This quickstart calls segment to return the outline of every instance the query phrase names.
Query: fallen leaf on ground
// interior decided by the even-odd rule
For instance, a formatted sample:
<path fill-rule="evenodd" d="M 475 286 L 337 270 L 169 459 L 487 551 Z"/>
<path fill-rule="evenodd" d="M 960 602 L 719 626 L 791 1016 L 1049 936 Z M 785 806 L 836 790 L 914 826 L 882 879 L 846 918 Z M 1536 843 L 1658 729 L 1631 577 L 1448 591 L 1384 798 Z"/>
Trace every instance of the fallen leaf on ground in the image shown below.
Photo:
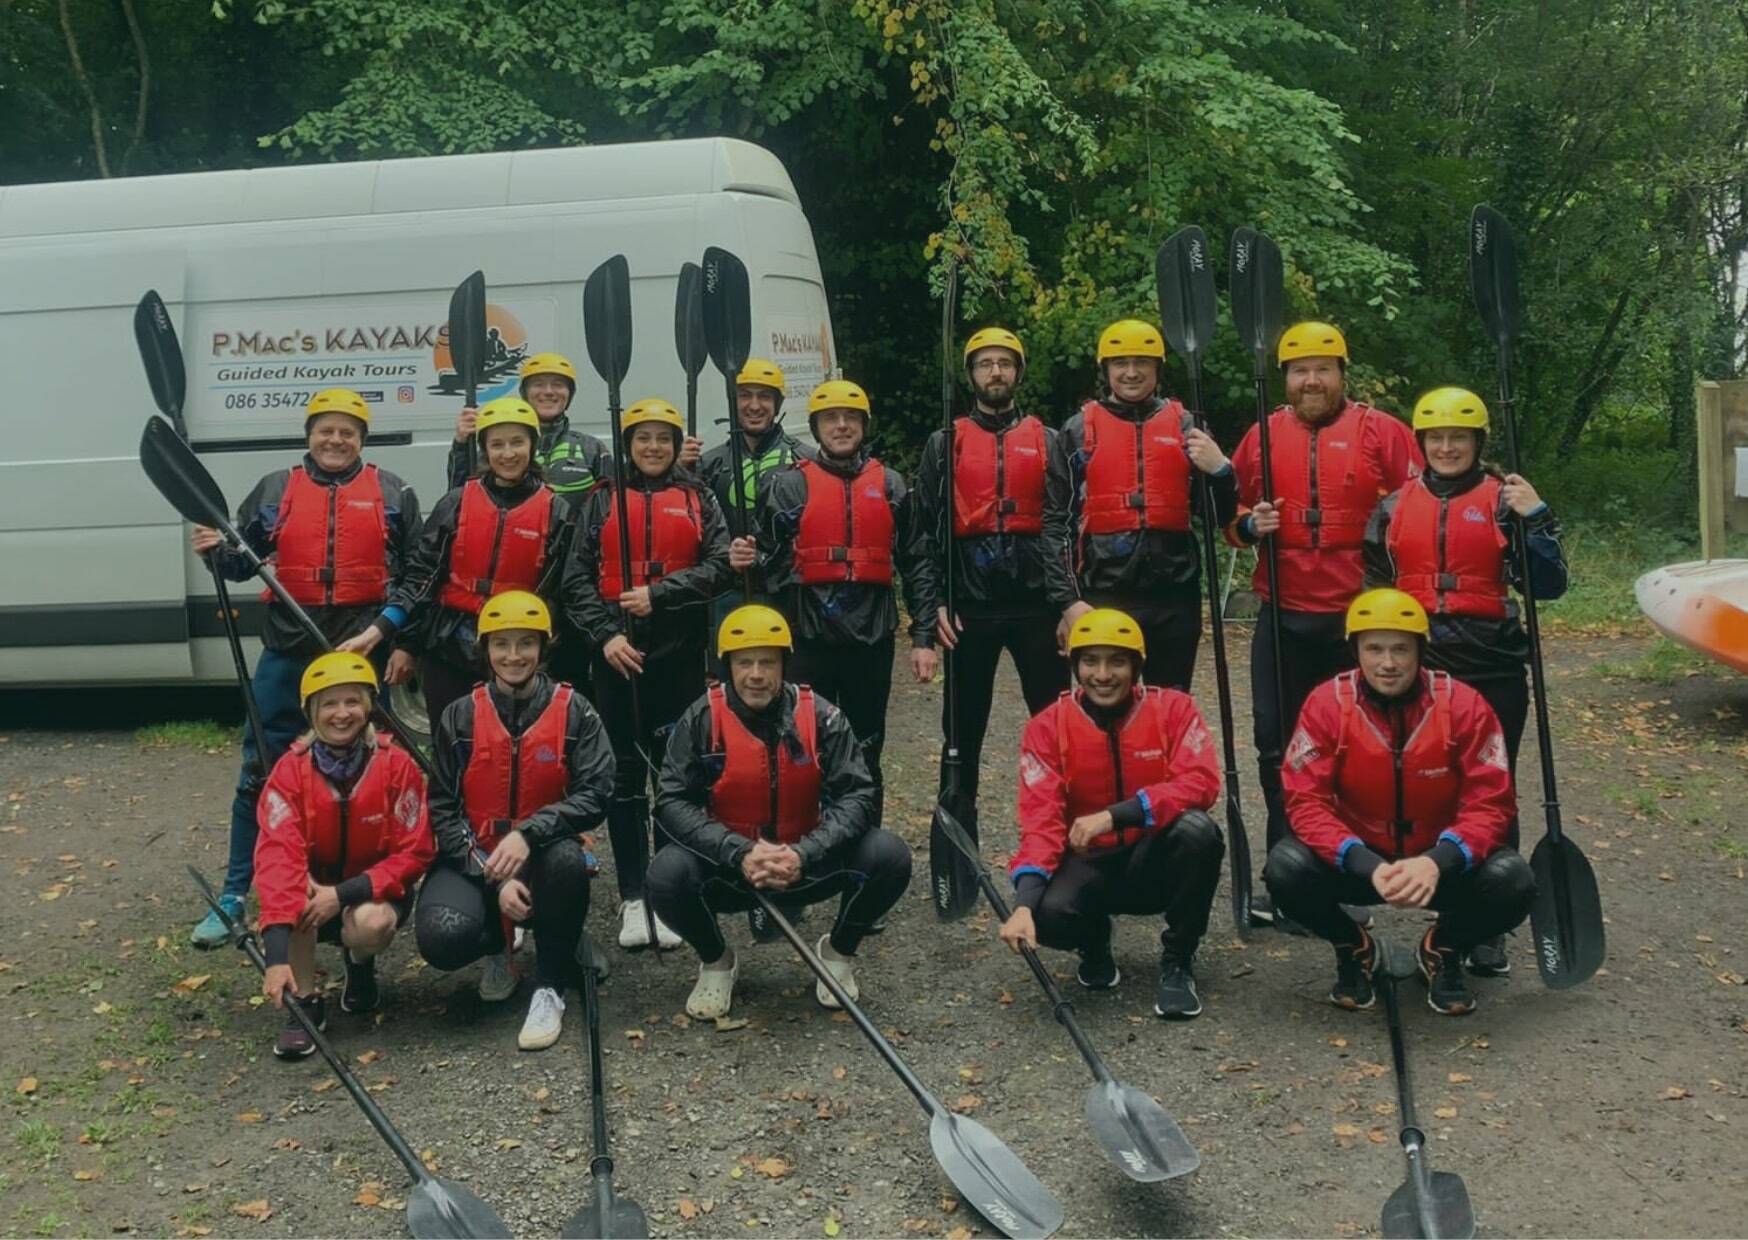
<path fill-rule="evenodd" d="M 998 996 L 998 1003 L 1004 1005 L 1011 1005 L 1014 1001 L 1014 997 L 1008 990 L 1003 989 Z"/>
<path fill-rule="evenodd" d="M 732 1018 L 724 1016 L 716 1018 L 714 1022 L 715 1029 L 719 1032 L 728 1032 L 738 1030 L 748 1026 L 749 1022 L 746 1018 Z M 641 1031 L 630 1031 L 627 1036 L 631 1036 L 631 1033 L 637 1033 L 641 1037 Z"/>
<path fill-rule="evenodd" d="M 85 1182 L 93 1181 L 102 1178 L 102 1170 L 86 1169 L 82 1168 L 73 1172 L 73 1177 L 76 1181 Z"/>
<path fill-rule="evenodd" d="M 835 1216 L 829 1215 L 825 1219 L 823 1225 L 823 1232 L 826 1237 L 831 1238 L 837 1237 L 841 1233 L 841 1228 Z"/>
<path fill-rule="evenodd" d="M 792 1167 L 781 1158 L 769 1157 L 754 1164 L 753 1169 L 759 1173 L 774 1180 L 783 1178 L 791 1173 Z"/>
<path fill-rule="evenodd" d="M 1453 1072 L 1448 1074 L 1447 1081 L 1452 1084 L 1459 1084 L 1468 1083 L 1472 1081 L 1471 1075 L 1459 1072 Z"/>
<path fill-rule="evenodd" d="M 847 1069 L 842 1066 L 837 1066 L 832 1069 L 832 1075 L 835 1080 L 841 1081 L 845 1079 L 847 1075 Z"/>
<path fill-rule="evenodd" d="M 272 1216 L 273 1212 L 266 1198 L 237 1204 L 231 1207 L 231 1213 L 237 1216 L 251 1219 L 258 1222 L 263 1222 Z"/>
<path fill-rule="evenodd" d="M 263 1116 L 258 1110 L 253 1109 L 240 1113 L 236 1117 L 238 1122 L 246 1124 L 253 1124 L 262 1122 Z"/>
<path fill-rule="evenodd" d="M 682 1198 L 678 1203 L 677 1208 L 678 1212 L 683 1219 L 689 1221 L 696 1218 L 699 1213 L 699 1208 L 694 1202 L 686 1198 Z"/>
<path fill-rule="evenodd" d="M 1361 1135 L 1362 1130 L 1355 1124 L 1342 1122 L 1332 1125 L 1332 1134 L 1338 1138 L 1347 1139 L 1355 1138 Z"/>
<path fill-rule="evenodd" d="M 946 1234 L 946 1240 L 970 1240 L 973 1233 L 970 1228 L 961 1226 L 949 1230 Z"/>
<path fill-rule="evenodd" d="M 380 1060 L 383 1056 L 382 1052 L 376 1049 L 372 1049 L 364 1052 L 355 1057 L 358 1064 L 363 1065 L 368 1065 Z"/>
<path fill-rule="evenodd" d="M 1681 1100 L 1693 1097 L 1690 1090 L 1682 1086 L 1669 1086 L 1661 1096 L 1662 1100 Z"/>
<path fill-rule="evenodd" d="M 383 1185 L 379 1182 L 369 1181 L 362 1185 L 359 1192 L 353 1200 L 353 1204 L 365 1207 L 372 1207 L 380 1204 Z"/>
<path fill-rule="evenodd" d="M 1373 1127 L 1367 1131 L 1368 1138 L 1372 1143 L 1381 1144 L 1386 1142 L 1389 1138 L 1387 1133 L 1383 1128 Z"/>
<path fill-rule="evenodd" d="M 320 1093 L 325 1092 L 335 1087 L 338 1083 L 338 1079 L 330 1076 L 312 1086 L 312 1091 Z"/>
<path fill-rule="evenodd" d="M 1434 1114 L 1436 1118 L 1443 1119 L 1455 1119 L 1458 1115 L 1458 1108 L 1451 1106 L 1443 1106 L 1434 1108 Z"/>
<path fill-rule="evenodd" d="M 967 1114 L 981 1106 L 982 1099 L 975 1094 L 966 1094 L 959 1097 L 953 1104 L 951 1108 L 954 1112 L 961 1114 Z"/>
<path fill-rule="evenodd" d="M 523 1143 L 520 1139 L 506 1137 L 498 1139 L 495 1143 L 495 1149 L 502 1151 L 513 1150 L 521 1147 Z"/>
<path fill-rule="evenodd" d="M 34 1094 L 38 1089 L 38 1079 L 34 1076 L 27 1076 L 22 1078 L 17 1087 L 16 1092 L 21 1095 L 27 1095 Z"/>
<path fill-rule="evenodd" d="M 193 975 L 186 977 L 174 985 L 172 990 L 182 993 L 192 993 L 202 988 L 210 979 L 211 974 L 204 975 Z"/>

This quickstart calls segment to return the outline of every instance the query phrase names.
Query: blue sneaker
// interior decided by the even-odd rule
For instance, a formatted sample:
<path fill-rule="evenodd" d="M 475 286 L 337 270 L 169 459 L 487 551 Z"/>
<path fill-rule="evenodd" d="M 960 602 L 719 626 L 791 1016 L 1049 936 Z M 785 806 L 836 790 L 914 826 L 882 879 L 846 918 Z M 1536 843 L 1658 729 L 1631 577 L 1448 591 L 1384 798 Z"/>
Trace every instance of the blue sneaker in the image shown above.
<path fill-rule="evenodd" d="M 229 934 L 223 922 L 216 912 L 210 910 L 192 931 L 191 940 L 194 947 L 205 950 L 226 945 L 229 941 Z M 242 922 L 245 911 L 244 900 L 240 897 L 229 895 L 222 895 L 219 902 L 225 913 L 235 922 Z"/>

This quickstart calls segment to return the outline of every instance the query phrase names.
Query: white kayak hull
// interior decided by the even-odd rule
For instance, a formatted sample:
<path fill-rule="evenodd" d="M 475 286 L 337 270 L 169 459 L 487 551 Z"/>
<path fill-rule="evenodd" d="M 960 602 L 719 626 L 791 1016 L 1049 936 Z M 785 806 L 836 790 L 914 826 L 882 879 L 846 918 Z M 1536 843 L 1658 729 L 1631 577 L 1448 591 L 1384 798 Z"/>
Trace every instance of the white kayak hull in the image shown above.
<path fill-rule="evenodd" d="M 1651 624 L 1665 635 L 1695 651 L 1748 675 L 1748 560 L 1728 559 L 1675 564 L 1647 572 L 1634 585 L 1638 604 Z"/>

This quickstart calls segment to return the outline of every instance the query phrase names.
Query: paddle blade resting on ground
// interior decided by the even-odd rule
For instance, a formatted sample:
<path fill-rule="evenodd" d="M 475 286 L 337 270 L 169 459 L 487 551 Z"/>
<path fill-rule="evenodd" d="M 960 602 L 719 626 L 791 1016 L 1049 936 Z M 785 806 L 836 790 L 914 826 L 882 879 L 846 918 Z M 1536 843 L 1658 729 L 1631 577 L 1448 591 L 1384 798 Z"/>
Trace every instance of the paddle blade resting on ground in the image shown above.
<path fill-rule="evenodd" d="M 1425 1190 L 1417 1199 L 1412 1182 L 1405 1182 L 1394 1191 L 1383 1207 L 1380 1233 L 1390 1240 L 1468 1240 L 1475 1235 L 1475 1216 L 1466 1186 L 1460 1177 L 1450 1172 L 1434 1171 L 1429 1173 Z"/>
<path fill-rule="evenodd" d="M 646 1216 L 638 1203 L 613 1195 L 610 1175 L 597 1177 L 594 1196 L 564 1224 L 560 1234 L 563 1240 L 646 1240 L 649 1234 Z"/>
<path fill-rule="evenodd" d="M 410 1191 L 407 1209 L 408 1231 L 418 1240 L 467 1240 L 471 1238 L 508 1238 L 513 1234 L 492 1208 L 466 1188 L 452 1181 L 430 1176 L 418 1182 Z"/>
<path fill-rule="evenodd" d="M 617 390 L 628 371 L 632 344 L 632 322 L 628 262 L 624 255 L 618 253 L 599 265 L 586 279 L 584 291 L 584 322 L 586 347 L 592 366 L 612 390 Z"/>
<path fill-rule="evenodd" d="M 143 469 L 156 488 L 181 516 L 192 523 L 223 529 L 230 524 L 228 505 L 222 490 L 171 423 L 161 417 L 147 417 L 141 438 L 139 453 Z"/>
<path fill-rule="evenodd" d="M 934 1112 L 930 1127 L 930 1139 L 938 1164 L 959 1193 L 983 1218 L 1012 1240 L 1044 1240 L 1056 1232 L 1065 1218 L 1058 1201 L 1013 1152 L 981 1124 L 943 1109 Z"/>
<path fill-rule="evenodd" d="M 1160 1182 L 1194 1172 L 1200 1165 L 1199 1154 L 1173 1119 L 1154 1099 L 1132 1087 L 1112 1079 L 1093 1084 L 1086 1097 L 1086 1119 L 1107 1156 L 1130 1178 L 1140 1182 Z"/>
<path fill-rule="evenodd" d="M 1552 989 L 1572 988 L 1593 977 L 1605 958 L 1606 940 L 1598 886 L 1592 866 L 1571 838 L 1544 836 L 1532 853 L 1531 864 L 1536 880 L 1536 895 L 1531 907 L 1530 920 L 1538 967 L 1545 984 Z M 1567 903 L 1563 911 L 1560 896 L 1563 890 Z"/>

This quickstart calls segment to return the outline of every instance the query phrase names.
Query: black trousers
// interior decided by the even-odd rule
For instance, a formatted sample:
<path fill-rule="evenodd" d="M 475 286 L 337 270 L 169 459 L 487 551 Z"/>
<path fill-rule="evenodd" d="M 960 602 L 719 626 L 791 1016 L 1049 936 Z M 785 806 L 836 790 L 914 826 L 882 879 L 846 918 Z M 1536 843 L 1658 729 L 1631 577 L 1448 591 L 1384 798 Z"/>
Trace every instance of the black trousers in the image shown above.
<path fill-rule="evenodd" d="M 547 672 L 556 681 L 569 684 L 594 703 L 593 680 L 594 651 L 581 635 L 567 633 L 560 642 L 553 646 L 547 662 Z"/>
<path fill-rule="evenodd" d="M 1434 941 L 1461 951 L 1518 927 L 1527 917 L 1537 888 L 1532 869 L 1517 851 L 1502 847 L 1476 867 L 1442 877 L 1428 907 L 1439 913 Z M 1341 905 L 1376 905 L 1384 903 L 1370 880 L 1335 869 L 1294 836 L 1270 848 L 1263 876 L 1277 909 L 1331 943 L 1358 944 L 1361 932 Z"/>
<path fill-rule="evenodd" d="M 532 908 L 526 924 L 535 939 L 537 984 L 561 989 L 577 981 L 575 956 L 589 908 L 590 874 L 581 842 L 567 837 L 533 851 L 521 874 L 530 889 Z M 483 956 L 504 950 L 503 920 L 496 902 L 496 885 L 440 862 L 429 871 L 422 883 L 414 916 L 415 936 L 421 956 L 433 967 L 447 971 L 462 968 Z"/>
<path fill-rule="evenodd" d="M 1202 631 L 1203 605 L 1198 594 L 1171 605 L 1140 601 L 1120 595 L 1093 592 L 1085 600 L 1096 606 L 1117 608 L 1126 612 L 1140 624 L 1146 647 L 1143 675 L 1147 685 L 1175 688 L 1189 693 Z"/>
<path fill-rule="evenodd" d="M 633 682 L 597 657 L 593 670 L 597 706 L 616 758 L 613 798 L 609 808 L 608 825 L 618 890 L 622 900 L 643 899 L 645 873 L 651 853 L 649 800 L 675 720 L 704 693 L 703 655 L 694 645 L 687 645 L 646 661 L 643 674 L 635 678 L 638 731 L 633 719 Z M 658 847 L 667 839 L 658 824 Z"/>
<path fill-rule="evenodd" d="M 1165 915 L 1161 936 L 1162 949 L 1187 964 L 1206 931 L 1224 854 L 1224 841 L 1220 830 L 1208 814 L 1194 810 L 1182 814 L 1172 824 L 1125 848 L 1090 854 L 1068 854 L 1048 883 L 1034 918 L 1040 943 L 1054 948 L 1074 950 L 1098 946 L 1110 940 L 1112 915 Z"/>
<path fill-rule="evenodd" d="M 958 740 L 962 766 L 961 793 L 968 803 L 975 805 L 979 785 L 980 759 L 993 702 L 995 681 L 1002 652 L 1007 650 L 1019 675 L 1022 693 L 1030 715 L 1045 709 L 1068 685 L 1068 668 L 1056 645 L 1057 614 L 1046 612 L 1031 616 L 996 618 L 960 614 L 963 628 L 951 658 L 957 701 Z M 943 695 L 942 718 L 943 736 L 950 730 Z"/>
<path fill-rule="evenodd" d="M 1276 658 L 1270 614 L 1273 605 L 1265 602 L 1258 617 L 1252 641 L 1251 673 L 1254 731 L 1259 777 L 1267 808 L 1267 845 L 1271 849 L 1289 834 L 1280 771 L 1284 750 L 1305 700 L 1316 686 L 1354 665 L 1351 649 L 1344 637 L 1345 616 L 1341 613 L 1281 612 L 1283 702 L 1277 705 L 1274 677 Z"/>
<path fill-rule="evenodd" d="M 469 694 L 485 677 L 483 670 L 475 667 L 461 667 L 439 654 L 431 653 L 421 657 L 419 664 L 419 681 L 426 708 L 430 728 L 433 734 L 444 710 L 454 701 Z"/>
<path fill-rule="evenodd" d="M 808 686 L 842 711 L 859 743 L 876 788 L 875 822 L 882 821 L 883 783 L 881 764 L 896 638 L 891 633 L 879 642 L 871 644 L 843 644 L 797 639 L 784 679 Z"/>
<path fill-rule="evenodd" d="M 844 955 L 852 955 L 869 931 L 899 901 L 910 881 L 911 850 L 896 834 L 876 828 L 830 854 L 791 888 L 765 893 L 781 907 L 795 908 L 839 897 L 839 908 L 830 936 L 831 948 Z M 657 914 L 695 950 L 704 964 L 715 963 L 727 949 L 717 919 L 720 914 L 743 912 L 758 905 L 740 873 L 716 864 L 674 843 L 662 848 L 648 869 L 648 894 Z"/>

